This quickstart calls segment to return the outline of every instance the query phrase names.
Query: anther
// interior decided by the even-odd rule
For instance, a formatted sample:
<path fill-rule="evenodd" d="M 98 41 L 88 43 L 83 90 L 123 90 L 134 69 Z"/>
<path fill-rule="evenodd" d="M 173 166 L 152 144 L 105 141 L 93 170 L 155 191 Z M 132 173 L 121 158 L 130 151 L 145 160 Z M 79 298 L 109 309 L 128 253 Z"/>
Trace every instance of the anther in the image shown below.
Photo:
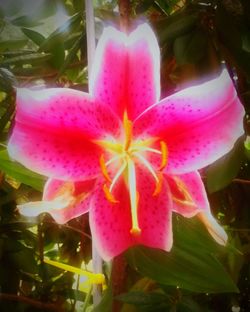
<path fill-rule="evenodd" d="M 164 141 L 160 141 L 161 152 L 162 156 L 161 164 L 159 170 L 161 171 L 166 167 L 168 160 L 168 149 L 166 143 Z"/>
<path fill-rule="evenodd" d="M 158 181 L 156 183 L 155 189 L 153 195 L 154 196 L 156 196 L 161 192 L 163 183 L 163 176 L 162 172 L 159 172 L 157 176 L 158 177 Z"/>
<path fill-rule="evenodd" d="M 112 181 L 108 173 L 108 171 L 105 163 L 104 156 L 103 154 L 102 154 L 99 161 L 100 161 L 100 163 L 101 171 L 106 180 L 111 183 Z"/>
<path fill-rule="evenodd" d="M 103 187 L 103 189 L 106 199 L 110 202 L 114 204 L 120 203 L 119 202 L 119 201 L 115 199 L 115 198 L 110 191 L 106 184 L 104 184 Z"/>
<path fill-rule="evenodd" d="M 196 205 L 193 200 L 191 195 L 187 189 L 186 185 L 185 184 L 181 179 L 177 177 L 173 177 L 180 192 L 183 194 L 184 198 L 185 199 L 180 199 L 173 196 L 172 198 L 174 202 L 175 202 L 188 206 L 196 206 Z"/>

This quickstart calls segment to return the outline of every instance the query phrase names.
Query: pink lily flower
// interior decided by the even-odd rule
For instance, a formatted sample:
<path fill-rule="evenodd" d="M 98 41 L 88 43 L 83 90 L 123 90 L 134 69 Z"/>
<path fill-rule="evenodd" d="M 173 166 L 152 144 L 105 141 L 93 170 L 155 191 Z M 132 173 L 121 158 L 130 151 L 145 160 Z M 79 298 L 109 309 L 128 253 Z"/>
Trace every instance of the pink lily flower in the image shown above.
<path fill-rule="evenodd" d="M 155 36 L 148 24 L 143 24 L 127 35 L 111 27 L 105 29 L 97 46 L 93 68 L 89 82 L 89 94 L 65 88 L 56 88 L 37 91 L 22 89 L 17 90 L 17 106 L 15 126 L 8 145 L 9 154 L 13 158 L 32 170 L 49 177 L 44 190 L 43 201 L 21 205 L 20 212 L 25 215 L 36 216 L 42 212 L 49 212 L 58 223 L 62 223 L 89 211 L 90 223 L 93 239 L 102 257 L 107 260 L 119 254 L 132 245 L 141 244 L 170 251 L 172 244 L 172 227 L 171 216 L 173 211 L 188 217 L 199 216 L 218 243 L 226 244 L 227 234 L 212 216 L 203 183 L 197 170 L 207 166 L 232 149 L 235 140 L 243 133 L 242 123 L 243 109 L 227 71 L 223 70 L 219 77 L 199 85 L 188 88 L 160 100 L 160 50 Z"/>

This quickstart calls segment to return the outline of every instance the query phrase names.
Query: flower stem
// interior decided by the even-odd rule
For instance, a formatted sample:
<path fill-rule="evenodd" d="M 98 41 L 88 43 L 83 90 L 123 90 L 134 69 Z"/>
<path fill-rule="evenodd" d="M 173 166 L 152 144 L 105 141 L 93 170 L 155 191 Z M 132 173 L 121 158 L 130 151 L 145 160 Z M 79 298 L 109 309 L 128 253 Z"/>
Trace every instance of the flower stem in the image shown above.
<path fill-rule="evenodd" d="M 85 0 L 86 22 L 87 45 L 87 49 L 88 69 L 88 77 L 90 77 L 90 74 L 92 69 L 93 61 L 95 50 L 95 35 L 94 14 L 93 1 L 87 0 Z M 92 255 L 93 269 L 93 273 L 102 273 L 102 260 L 96 249 L 94 241 L 92 239 Z M 95 306 L 100 302 L 101 298 L 101 286 L 97 285 L 93 285 L 93 305 Z"/>
<path fill-rule="evenodd" d="M 87 41 L 87 50 L 88 70 L 88 75 L 89 77 L 92 69 L 93 61 L 95 50 L 95 31 L 94 16 L 93 1 L 87 0 L 85 0 L 86 27 Z"/>
<path fill-rule="evenodd" d="M 126 32 L 129 30 L 130 18 L 131 8 L 130 4 L 130 0 L 119 0 L 118 2 L 120 18 L 120 22 L 121 30 L 125 32 Z"/>
<path fill-rule="evenodd" d="M 89 305 L 90 300 L 93 287 L 92 286 L 86 296 L 84 303 L 82 312 L 86 312 Z"/>

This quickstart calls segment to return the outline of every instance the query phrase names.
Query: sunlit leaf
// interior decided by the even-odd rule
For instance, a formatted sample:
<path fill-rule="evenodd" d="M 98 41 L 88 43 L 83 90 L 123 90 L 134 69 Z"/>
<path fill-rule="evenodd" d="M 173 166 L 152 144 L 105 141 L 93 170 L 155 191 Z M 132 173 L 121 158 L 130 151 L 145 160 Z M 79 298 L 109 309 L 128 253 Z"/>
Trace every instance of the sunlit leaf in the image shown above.
<path fill-rule="evenodd" d="M 11 23 L 14 25 L 22 27 L 33 27 L 37 26 L 41 24 L 41 22 L 40 22 L 32 17 L 30 16 L 21 16 L 11 20 Z"/>
<path fill-rule="evenodd" d="M 1 152 L 0 150 L 0 170 L 8 174 L 16 179 L 21 182 L 32 187 L 37 190 L 42 191 L 45 180 L 44 177 L 29 170 L 24 167 L 18 163 L 16 162 L 11 161 L 6 150 L 2 150 Z"/>
<path fill-rule="evenodd" d="M 61 41 L 62 42 L 65 40 L 70 32 L 76 31 L 79 26 L 80 26 L 81 16 L 80 14 L 76 14 L 70 18 L 60 27 L 53 32 L 42 44 L 39 49 L 39 51 L 48 51 L 53 47 L 55 46 L 55 42 Z"/>
<path fill-rule="evenodd" d="M 29 64 L 33 64 L 45 62 L 51 58 L 51 54 L 47 53 L 35 53 L 26 55 L 28 54 L 9 58 L 7 58 L 2 61 L 2 65 L 12 65 Z"/>
<path fill-rule="evenodd" d="M 174 224 L 174 245 L 170 253 L 161 250 L 146 248 L 148 247 L 140 246 L 134 247 L 129 249 L 126 254 L 129 262 L 132 267 L 143 275 L 153 279 L 159 283 L 166 285 L 171 285 L 197 292 L 208 292 L 212 293 L 223 292 L 237 292 L 238 290 L 236 286 L 228 274 L 220 263 L 215 257 L 212 252 L 212 248 L 206 251 L 207 237 L 201 234 L 205 229 L 200 229 L 201 235 L 196 235 L 195 241 L 199 241 L 199 244 L 193 244 L 194 241 L 189 241 L 193 234 L 193 229 L 189 227 L 185 224 L 180 232 L 176 229 L 181 227 L 181 222 L 182 218 L 180 218 L 178 222 Z M 199 245 L 203 245 L 204 247 L 200 249 Z"/>
<path fill-rule="evenodd" d="M 26 28 L 22 28 L 23 33 L 36 44 L 39 46 L 44 42 L 45 38 L 43 35 L 38 32 L 31 29 Z"/>
<path fill-rule="evenodd" d="M 215 192 L 225 187 L 236 177 L 245 158 L 243 141 L 243 137 L 237 141 L 237 142 L 232 150 L 227 154 L 208 167 L 206 174 L 206 182 L 208 190 L 211 193 Z"/>

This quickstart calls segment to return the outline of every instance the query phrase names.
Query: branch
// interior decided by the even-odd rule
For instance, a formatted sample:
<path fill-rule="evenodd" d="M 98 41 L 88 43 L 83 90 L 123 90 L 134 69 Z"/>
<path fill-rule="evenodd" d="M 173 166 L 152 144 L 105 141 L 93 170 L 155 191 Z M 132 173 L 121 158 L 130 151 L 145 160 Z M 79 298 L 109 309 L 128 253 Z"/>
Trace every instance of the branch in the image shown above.
<path fill-rule="evenodd" d="M 0 300 L 16 301 L 28 304 L 44 311 L 45 310 L 51 311 L 62 312 L 62 309 L 55 304 L 48 303 L 44 303 L 27 297 L 15 295 L 15 294 L 0 293 Z"/>

